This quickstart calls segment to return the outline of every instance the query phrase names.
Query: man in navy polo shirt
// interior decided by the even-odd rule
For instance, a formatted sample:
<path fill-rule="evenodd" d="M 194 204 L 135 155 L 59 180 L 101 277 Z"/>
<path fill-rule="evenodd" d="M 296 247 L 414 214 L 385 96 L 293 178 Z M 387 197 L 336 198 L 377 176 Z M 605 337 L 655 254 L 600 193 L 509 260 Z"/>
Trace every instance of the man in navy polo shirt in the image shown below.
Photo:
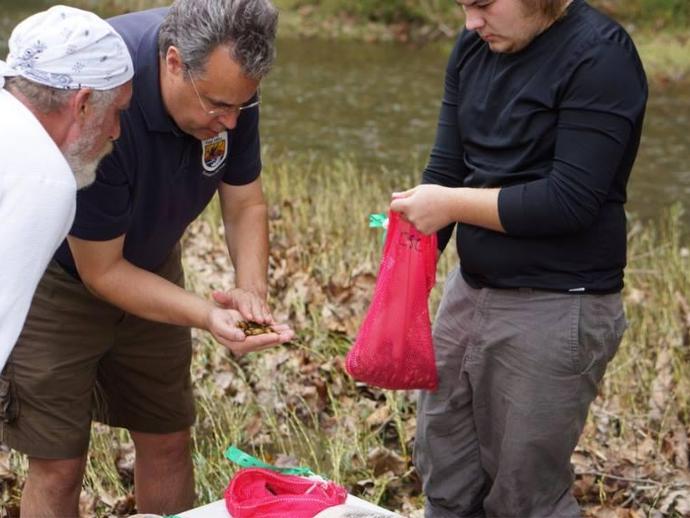
<path fill-rule="evenodd" d="M 133 100 L 122 118 L 122 135 L 111 156 L 102 163 L 94 185 L 79 196 L 75 224 L 38 287 L 27 322 L 6 370 L 11 387 L 9 400 L 2 403 L 16 406 L 15 419 L 2 424 L 2 440 L 29 456 L 29 471 L 22 500 L 22 513 L 29 516 L 76 516 L 88 445 L 92 412 L 103 422 L 130 430 L 136 448 L 135 491 L 139 512 L 172 513 L 192 507 L 194 498 L 190 435 L 194 412 L 189 368 L 191 360 L 190 326 L 206 330 L 237 355 L 290 341 L 293 334 L 288 326 L 274 323 L 266 302 L 268 251 L 267 209 L 260 181 L 258 86 L 273 64 L 277 12 L 269 0 L 177 0 L 172 7 L 125 15 L 110 21 L 129 46 L 135 68 Z M 213 296 L 216 304 L 185 290 L 178 243 L 188 224 L 198 216 L 217 191 L 220 197 L 228 249 L 236 271 L 236 288 Z M 247 339 L 235 324 L 242 319 L 273 324 L 274 333 Z"/>

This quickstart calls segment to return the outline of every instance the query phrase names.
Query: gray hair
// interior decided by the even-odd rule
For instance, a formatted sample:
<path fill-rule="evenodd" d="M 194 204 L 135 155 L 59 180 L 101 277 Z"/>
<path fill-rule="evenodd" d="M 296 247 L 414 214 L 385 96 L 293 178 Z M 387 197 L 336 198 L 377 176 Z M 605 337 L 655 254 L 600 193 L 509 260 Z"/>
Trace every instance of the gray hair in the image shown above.
<path fill-rule="evenodd" d="M 47 114 L 55 112 L 65 107 L 77 90 L 62 89 L 54 88 L 37 83 L 20 76 L 7 77 L 5 86 L 9 91 L 19 93 L 25 97 L 36 111 Z M 90 101 L 98 113 L 102 113 L 108 106 L 114 102 L 121 87 L 117 87 L 109 90 L 93 90 Z"/>
<path fill-rule="evenodd" d="M 228 45 L 233 59 L 239 64 L 245 75 L 258 81 L 268 74 L 275 58 L 275 38 L 277 30 L 278 12 L 270 0 L 175 0 L 161 26 L 159 36 L 159 52 L 164 58 L 170 46 L 175 46 L 180 52 L 185 64 L 192 73 L 199 73 L 204 71 L 209 55 L 220 45 Z"/>

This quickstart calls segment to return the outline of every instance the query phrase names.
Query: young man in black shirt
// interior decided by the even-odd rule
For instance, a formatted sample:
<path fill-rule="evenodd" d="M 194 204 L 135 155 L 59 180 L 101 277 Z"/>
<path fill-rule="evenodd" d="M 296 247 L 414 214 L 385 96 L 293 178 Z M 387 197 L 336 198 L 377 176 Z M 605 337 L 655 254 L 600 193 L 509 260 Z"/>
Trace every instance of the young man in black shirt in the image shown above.
<path fill-rule="evenodd" d="M 456 227 L 460 267 L 449 276 L 433 330 L 440 378 L 439 391 L 420 395 L 415 462 L 425 484 L 427 518 L 471 516 L 572 517 L 581 515 L 570 490 L 573 479 L 570 460 L 606 366 L 616 352 L 626 326 L 620 294 L 626 257 L 626 186 L 638 148 L 647 97 L 646 77 L 632 40 L 620 26 L 581 0 L 456 0 L 466 13 L 466 30 L 461 33 L 449 61 L 436 141 L 421 186 L 395 195 L 391 206 L 425 233 L 438 232 L 441 251 Z"/>

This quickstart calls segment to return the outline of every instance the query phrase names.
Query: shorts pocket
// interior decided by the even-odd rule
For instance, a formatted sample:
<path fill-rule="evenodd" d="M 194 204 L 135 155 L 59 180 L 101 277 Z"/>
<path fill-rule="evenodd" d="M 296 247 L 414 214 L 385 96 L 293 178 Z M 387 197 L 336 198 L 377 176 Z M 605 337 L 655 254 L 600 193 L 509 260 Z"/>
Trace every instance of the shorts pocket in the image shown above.
<path fill-rule="evenodd" d="M 0 378 L 0 421 L 7 423 L 12 423 L 18 417 L 18 404 L 13 383 L 7 376 L 3 375 Z"/>

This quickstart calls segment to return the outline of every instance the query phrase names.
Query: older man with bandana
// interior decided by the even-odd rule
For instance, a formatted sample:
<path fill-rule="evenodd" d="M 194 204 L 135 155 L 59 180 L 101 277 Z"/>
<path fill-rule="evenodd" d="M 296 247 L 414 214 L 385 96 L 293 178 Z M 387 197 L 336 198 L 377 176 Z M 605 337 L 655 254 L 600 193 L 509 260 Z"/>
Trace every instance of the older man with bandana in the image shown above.
<path fill-rule="evenodd" d="M 128 105 L 132 92 L 133 63 L 124 41 L 106 22 L 92 13 L 69 7 L 55 6 L 47 11 L 31 16 L 16 27 L 9 40 L 9 54 L 6 61 L 0 61 L 0 192 L 0 334 L 0 370 L 4 366 L 21 330 L 34 290 L 51 257 L 68 232 L 75 215 L 76 190 L 93 182 L 97 164 L 112 148 L 112 142 L 120 133 L 119 114 Z M 7 382 L 0 380 L 0 393 L 8 391 Z M 0 415 L 4 418 L 4 408 L 0 408 Z"/>

